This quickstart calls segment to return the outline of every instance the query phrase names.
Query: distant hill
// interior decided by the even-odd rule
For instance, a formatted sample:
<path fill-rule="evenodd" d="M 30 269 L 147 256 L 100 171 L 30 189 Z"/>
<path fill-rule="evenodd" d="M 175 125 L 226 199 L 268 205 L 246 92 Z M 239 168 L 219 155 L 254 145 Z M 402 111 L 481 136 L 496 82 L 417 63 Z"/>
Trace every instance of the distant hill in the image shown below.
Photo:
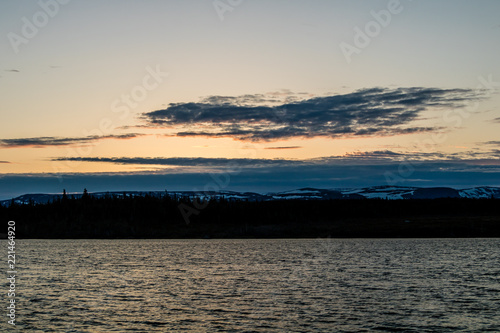
<path fill-rule="evenodd" d="M 101 192 L 89 193 L 94 197 L 98 198 L 108 196 L 114 196 L 119 197 L 128 196 L 132 197 L 149 195 L 159 197 L 167 195 L 171 197 L 184 198 L 213 198 L 218 199 L 256 201 L 289 200 L 293 199 L 314 200 L 343 199 L 388 199 L 392 200 L 405 199 L 428 199 L 451 198 L 473 198 L 477 199 L 492 198 L 500 198 L 500 187 L 479 187 L 464 189 L 456 189 L 444 187 L 436 187 L 428 188 L 397 186 L 373 186 L 375 187 L 357 188 L 323 189 L 311 188 L 305 188 L 294 190 L 264 194 L 251 192 L 238 192 L 230 191 L 208 192 L 180 191 L 157 191 L 149 192 L 145 191 Z M 0 201 L 0 205 L 9 206 L 12 201 L 18 204 L 27 204 L 31 202 L 38 204 L 43 204 L 61 198 L 63 194 L 27 194 L 8 200 Z M 68 194 L 69 197 L 80 198 L 82 194 Z"/>

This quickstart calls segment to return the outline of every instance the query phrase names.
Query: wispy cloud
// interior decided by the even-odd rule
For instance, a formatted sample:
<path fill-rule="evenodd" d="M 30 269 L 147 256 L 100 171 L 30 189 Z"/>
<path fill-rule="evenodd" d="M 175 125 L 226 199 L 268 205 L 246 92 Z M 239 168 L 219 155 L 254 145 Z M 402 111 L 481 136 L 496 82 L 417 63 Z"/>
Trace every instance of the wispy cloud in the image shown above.
<path fill-rule="evenodd" d="M 7 72 L 12 72 L 19 73 L 20 71 L 16 69 L 10 69 L 8 70 L 4 70 Z"/>
<path fill-rule="evenodd" d="M 382 150 L 384 151 L 379 151 L 359 152 L 353 152 L 345 154 L 344 157 L 365 158 L 392 158 L 402 156 L 406 154 L 394 152 L 389 150 Z"/>
<path fill-rule="evenodd" d="M 421 152 L 405 153 L 386 150 L 381 151 L 353 152 L 338 156 L 329 156 L 307 159 L 262 159 L 240 158 L 213 158 L 191 157 L 169 157 L 167 158 L 157 157 L 62 157 L 51 159 L 54 161 L 67 161 L 108 163 L 126 165 L 156 165 L 173 167 L 196 167 L 209 169 L 214 168 L 235 168 L 233 167 L 255 169 L 259 168 L 301 166 L 324 166 L 347 165 L 376 165 L 392 163 L 397 163 L 403 161 L 423 162 L 456 163 L 493 164 L 500 165 L 500 157 L 497 150 L 492 150 L 481 152 L 475 152 L 471 151 L 447 154 L 440 152 L 425 153 Z"/>
<path fill-rule="evenodd" d="M 8 164 L 12 162 L 4 161 L 0 161 L 0 164 Z"/>
<path fill-rule="evenodd" d="M 267 147 L 263 149 L 275 150 L 279 150 L 294 149 L 299 149 L 304 147 L 301 146 L 283 146 L 279 147 Z"/>
<path fill-rule="evenodd" d="M 265 95 L 248 95 L 233 97 L 211 96 L 198 103 L 172 103 L 168 108 L 142 114 L 142 118 L 150 126 L 174 128 L 177 136 L 230 137 L 238 140 L 265 141 L 298 137 L 306 138 L 321 137 L 389 136 L 432 131 L 438 128 L 431 126 L 417 126 L 412 123 L 420 119 L 423 112 L 432 108 L 461 108 L 469 101 L 482 98 L 476 91 L 467 89 L 418 88 L 382 88 L 363 89 L 352 93 L 299 100 L 297 96 L 290 97 L 291 101 L 274 105 L 280 98 L 272 98 Z"/>
<path fill-rule="evenodd" d="M 54 146 L 64 146 L 78 144 L 84 144 L 107 139 L 129 139 L 137 137 L 144 135 L 144 134 L 131 133 L 127 134 L 115 135 L 98 136 L 76 137 L 41 137 L 27 138 L 5 139 L 0 139 L 0 148 L 24 148 L 28 147 L 33 148 L 38 148 Z"/>
<path fill-rule="evenodd" d="M 53 159 L 53 161 L 67 161 L 90 162 L 96 162 L 118 164 L 126 165 L 130 164 L 151 165 L 176 166 L 189 167 L 193 166 L 200 167 L 232 167 L 237 166 L 260 167 L 273 165 L 294 164 L 302 164 L 305 162 L 298 160 L 271 159 L 229 158 L 212 158 L 190 157 L 180 157 L 162 158 L 158 157 L 154 158 L 128 157 L 115 157 L 111 158 L 91 157 L 63 157 Z"/>

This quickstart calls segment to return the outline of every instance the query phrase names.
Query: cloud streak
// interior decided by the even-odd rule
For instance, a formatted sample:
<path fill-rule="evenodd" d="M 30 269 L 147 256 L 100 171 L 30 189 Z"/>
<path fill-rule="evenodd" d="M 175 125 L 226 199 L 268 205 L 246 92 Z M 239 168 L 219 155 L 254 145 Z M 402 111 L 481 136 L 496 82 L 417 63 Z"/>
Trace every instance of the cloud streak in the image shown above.
<path fill-rule="evenodd" d="M 461 108 L 471 101 L 481 99 L 480 92 L 468 89 L 444 89 L 415 87 L 394 89 L 382 88 L 363 89 L 352 93 L 299 100 L 292 98 L 280 104 L 276 104 L 277 99 L 268 98 L 264 95 L 247 95 L 235 97 L 211 96 L 198 103 L 172 103 L 166 109 L 149 112 L 142 115 L 148 126 L 174 128 L 177 136 L 188 137 L 200 136 L 207 137 L 231 137 L 238 140 L 249 141 L 268 141 L 298 137 L 303 138 L 326 137 L 331 138 L 365 136 L 388 136 L 426 132 L 438 129 L 432 126 L 416 126 L 414 122 L 421 119 L 423 111 L 435 108 Z"/>
<path fill-rule="evenodd" d="M 122 140 L 135 138 L 144 135 L 144 134 L 131 133 L 129 134 L 99 136 L 75 137 L 68 137 L 64 138 L 60 137 L 40 137 L 28 138 L 6 139 L 0 139 L 0 148 L 39 148 L 55 146 L 65 146 L 77 144 L 85 144 L 101 140 L 112 139 L 117 139 Z"/>
<path fill-rule="evenodd" d="M 495 149 L 489 151 L 479 152 L 470 151 L 466 152 L 447 154 L 439 152 L 425 153 L 404 153 L 387 150 L 383 150 L 364 152 L 353 152 L 338 156 L 329 156 L 307 159 L 263 159 L 241 158 L 213 158 L 191 157 L 167 157 L 169 158 L 155 157 L 150 158 L 144 157 L 63 157 L 51 159 L 55 161 L 93 162 L 117 164 L 124 165 L 150 165 L 176 167 L 223 168 L 234 168 L 265 169 L 270 167 L 313 166 L 358 165 L 373 165 L 390 164 L 405 161 L 411 161 L 417 163 L 436 163 L 434 162 L 456 164 L 457 162 L 462 163 L 471 163 L 475 165 L 500 165 L 499 151 Z"/>
<path fill-rule="evenodd" d="M 267 147 L 263 149 L 272 150 L 278 150 L 295 149 L 299 149 L 304 148 L 301 146 L 283 146 L 279 147 Z"/>
<path fill-rule="evenodd" d="M 226 167 L 243 166 L 256 168 L 260 167 L 285 165 L 286 164 L 303 164 L 305 161 L 297 160 L 271 159 L 229 158 L 212 158 L 190 157 L 152 158 L 130 157 L 115 157 L 111 158 L 91 157 L 64 157 L 62 158 L 56 158 L 52 160 L 55 161 L 95 162 L 106 163 L 125 165 L 154 165 L 171 166 L 194 167 L 218 167 Z"/>

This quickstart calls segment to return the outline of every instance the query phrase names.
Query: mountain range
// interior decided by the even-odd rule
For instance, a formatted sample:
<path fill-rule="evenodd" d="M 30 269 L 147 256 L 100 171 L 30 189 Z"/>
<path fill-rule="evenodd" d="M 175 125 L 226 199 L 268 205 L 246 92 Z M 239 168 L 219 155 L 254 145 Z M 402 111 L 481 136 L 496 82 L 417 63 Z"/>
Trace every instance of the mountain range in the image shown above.
<path fill-rule="evenodd" d="M 406 199 L 427 199 L 450 198 L 470 198 L 477 199 L 500 198 L 500 187 L 479 187 L 463 189 L 456 189 L 445 187 L 434 187 L 430 188 L 398 186 L 374 186 L 363 188 L 344 188 L 326 189 L 308 188 L 279 192 L 263 193 L 245 192 L 223 191 L 214 192 L 176 191 L 133 191 L 111 192 L 102 192 L 88 193 L 94 197 L 115 196 L 120 197 L 125 196 L 143 196 L 147 195 L 156 196 L 161 196 L 168 195 L 172 197 L 207 198 L 256 201 L 283 200 L 297 199 L 310 200 L 345 199 L 387 199 L 391 200 Z M 0 205 L 7 206 L 13 202 L 17 204 L 27 204 L 31 202 L 38 204 L 45 203 L 62 198 L 62 194 L 25 194 L 9 200 L 0 201 Z M 68 197 L 80 198 L 83 193 L 69 193 Z"/>

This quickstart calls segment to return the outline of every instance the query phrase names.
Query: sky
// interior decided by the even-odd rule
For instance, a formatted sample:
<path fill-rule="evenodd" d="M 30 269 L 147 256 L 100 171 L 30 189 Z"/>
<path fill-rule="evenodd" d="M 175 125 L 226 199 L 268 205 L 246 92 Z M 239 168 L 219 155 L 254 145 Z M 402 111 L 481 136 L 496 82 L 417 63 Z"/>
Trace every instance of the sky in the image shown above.
<path fill-rule="evenodd" d="M 411 0 L 360 1 L 260 0 L 181 0 L 177 1 L 131 0 L 40 0 L 36 1 L 0 1 L 0 200 L 27 193 L 83 192 L 138 190 L 229 190 L 267 192 L 306 187 L 333 188 L 385 185 L 464 188 L 478 186 L 500 186 L 500 63 L 500 2 L 496 0 L 461 1 Z"/>

